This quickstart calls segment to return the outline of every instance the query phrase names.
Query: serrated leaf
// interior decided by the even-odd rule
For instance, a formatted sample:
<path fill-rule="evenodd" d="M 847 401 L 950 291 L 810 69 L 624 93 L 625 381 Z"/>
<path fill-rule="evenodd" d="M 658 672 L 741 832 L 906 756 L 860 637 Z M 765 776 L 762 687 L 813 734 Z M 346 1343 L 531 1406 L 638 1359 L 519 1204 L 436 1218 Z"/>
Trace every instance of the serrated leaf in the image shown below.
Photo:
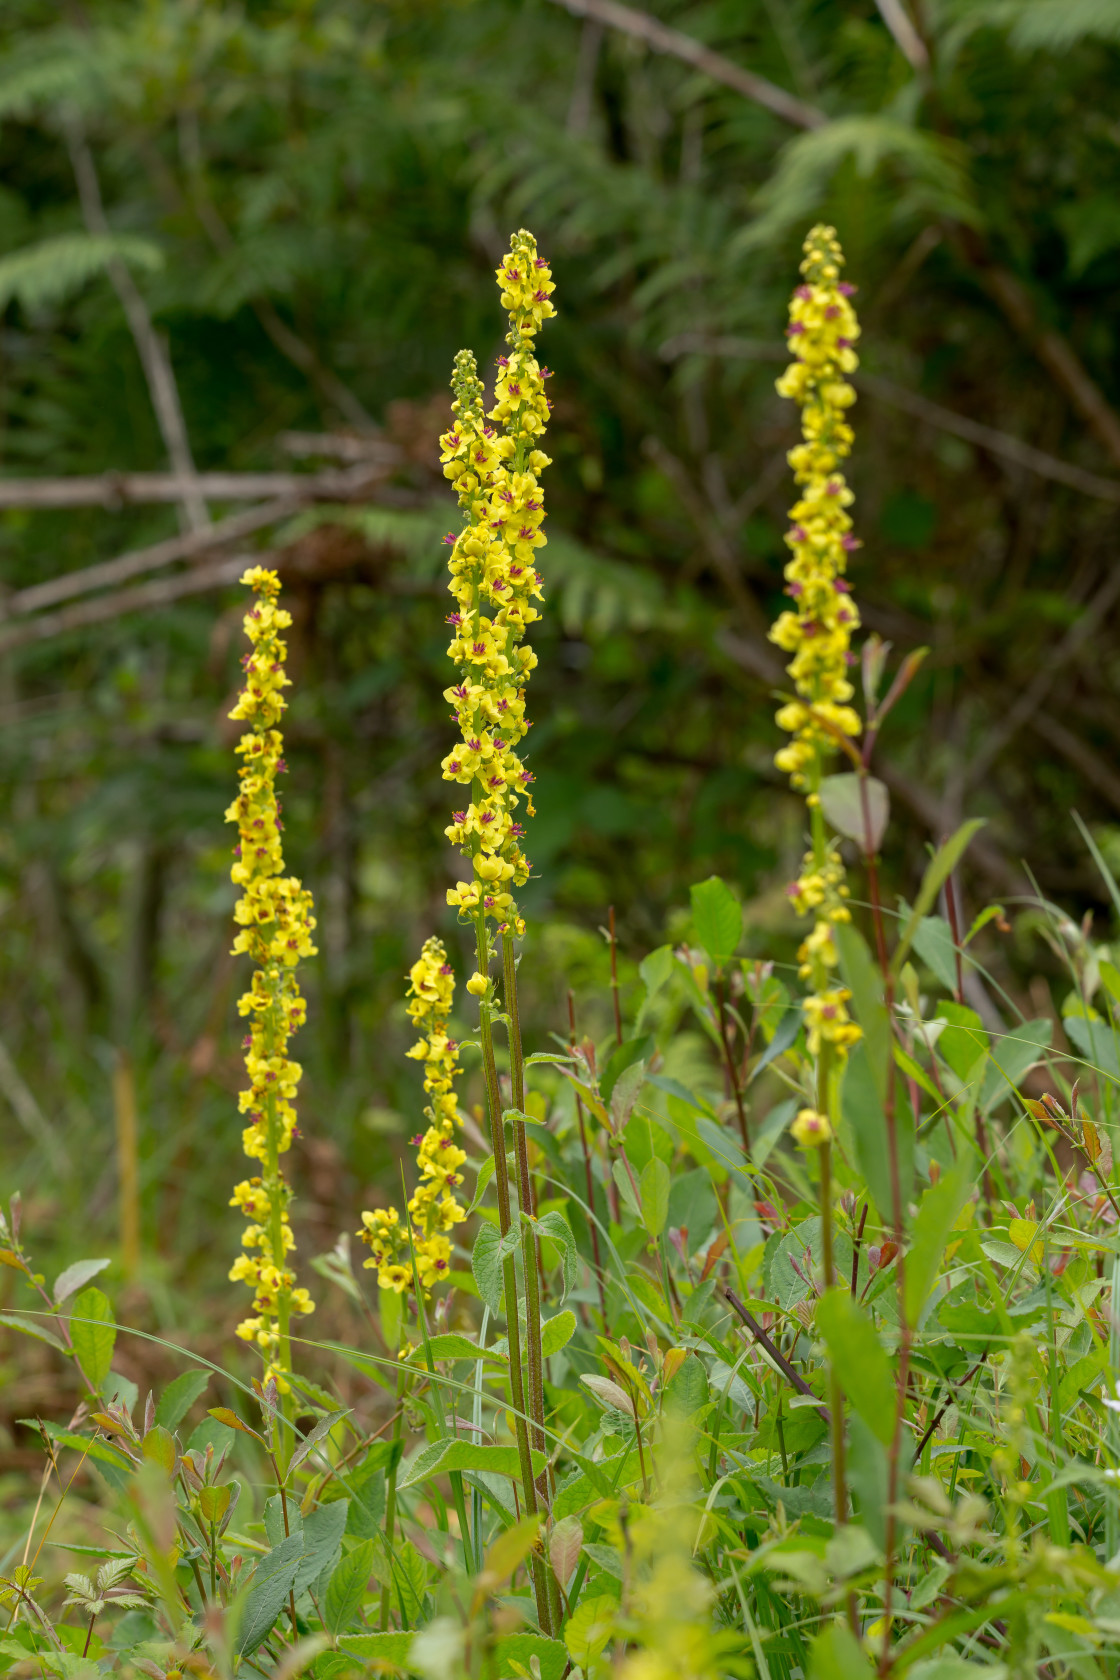
<path fill-rule="evenodd" d="M 116 1340 L 116 1328 L 110 1301 L 100 1289 L 91 1288 L 85 1290 L 73 1300 L 70 1319 L 70 1333 L 74 1354 L 93 1389 L 99 1391 L 109 1373 Z"/>
<path fill-rule="evenodd" d="M 373 1572 L 374 1548 L 373 1541 L 367 1538 L 341 1559 L 331 1576 L 322 1604 L 324 1625 L 328 1633 L 335 1638 L 344 1633 L 361 1611 L 370 1578 Z"/>
<path fill-rule="evenodd" d="M 293 1588 L 303 1551 L 302 1535 L 295 1533 L 285 1539 L 262 1559 L 255 1572 L 241 1611 L 235 1648 L 242 1657 L 251 1656 L 264 1640 L 279 1616 Z"/>
<path fill-rule="evenodd" d="M 541 1216 L 535 1223 L 534 1228 L 538 1237 L 547 1238 L 556 1244 L 561 1251 L 564 1281 L 563 1295 L 570 1293 L 576 1282 L 578 1254 L 573 1234 L 566 1218 L 559 1210 L 553 1210 Z"/>
<path fill-rule="evenodd" d="M 707 881 L 691 886 L 690 893 L 694 931 L 700 944 L 715 968 L 723 968 L 729 963 L 735 952 L 742 934 L 743 910 L 738 899 L 718 876 L 712 876 Z"/>
<path fill-rule="evenodd" d="M 65 1269 L 57 1278 L 52 1291 L 52 1300 L 60 1306 L 77 1290 L 81 1288 L 110 1264 L 109 1258 L 80 1260 Z"/>
<path fill-rule="evenodd" d="M 348 1499 L 341 1499 L 318 1507 L 305 1517 L 298 1537 L 302 1543 L 302 1553 L 295 1577 L 294 1588 L 297 1596 L 309 1587 L 330 1564 L 339 1551 L 346 1526 L 349 1504 Z"/>
<path fill-rule="evenodd" d="M 301 1440 L 293 1452 L 288 1465 L 287 1474 L 288 1478 L 323 1439 L 336 1424 L 349 1415 L 349 1409 L 342 1409 L 330 1413 L 327 1417 L 320 1419 L 306 1437 Z"/>
<path fill-rule="evenodd" d="M 157 1423 L 173 1431 L 186 1415 L 190 1408 L 201 1396 L 209 1384 L 211 1373 L 207 1371 L 192 1370 L 182 1373 L 169 1384 L 157 1404 L 155 1418 Z"/>

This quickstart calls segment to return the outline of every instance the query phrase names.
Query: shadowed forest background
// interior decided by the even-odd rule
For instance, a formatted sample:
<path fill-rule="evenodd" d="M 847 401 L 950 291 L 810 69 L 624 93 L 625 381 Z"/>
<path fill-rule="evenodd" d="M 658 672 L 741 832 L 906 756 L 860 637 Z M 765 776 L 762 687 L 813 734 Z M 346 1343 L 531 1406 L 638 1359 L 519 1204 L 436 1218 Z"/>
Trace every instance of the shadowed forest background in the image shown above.
<path fill-rule="evenodd" d="M 581 1030 L 604 1032 L 611 1013 L 605 919 L 616 908 L 623 987 L 646 950 L 687 929 L 688 884 L 717 871 L 743 892 L 749 941 L 798 943 L 783 889 L 801 856 L 804 807 L 772 765 L 782 660 L 764 633 L 780 606 L 794 413 L 775 396 L 789 283 L 806 223 L 821 216 L 839 229 L 864 325 L 852 476 L 862 548 L 851 567 L 865 622 L 902 652 L 932 650 L 891 722 L 878 764 L 895 806 L 885 881 L 918 879 L 926 850 L 970 814 L 989 820 L 962 876 L 966 919 L 995 897 L 1007 911 L 981 935 L 985 963 L 1027 1014 L 1056 1016 L 1065 982 L 1023 899 L 1036 891 L 1105 931 L 1110 911 L 1071 818 L 1078 810 L 1115 869 L 1120 854 L 1117 506 L 1120 501 L 1120 6 L 1113 0 L 924 1 L 915 35 L 895 5 L 829 0 L 657 5 L 659 19 L 714 54 L 707 74 L 641 38 L 643 13 L 621 30 L 539 0 L 74 3 L 8 0 L 0 25 L 0 633 L 0 1180 L 23 1189 L 43 1257 L 120 1250 L 119 1131 L 136 1108 L 141 1222 L 133 1317 L 166 1335 L 226 1340 L 237 1219 L 224 1203 L 239 1159 L 239 1041 L 228 872 L 241 593 L 196 568 L 258 550 L 280 569 L 294 615 L 285 848 L 318 904 L 320 957 L 310 966 L 296 1222 L 304 1255 L 329 1251 L 364 1207 L 393 1196 L 421 1099 L 403 1009 L 403 973 L 430 932 L 463 949 L 444 891 L 455 873 L 439 762 L 450 744 L 442 539 L 454 510 L 437 462 L 453 353 L 466 342 L 499 351 L 491 273 L 514 226 L 533 228 L 557 278 L 545 614 L 531 699 L 539 813 L 531 828 L 529 1035 L 565 1034 L 572 973 Z M 20 592 L 176 535 L 190 511 L 167 504 L 32 508 L 12 480 L 168 470 L 167 453 L 114 273 L 131 276 L 168 351 L 198 472 L 319 473 L 323 487 L 252 536 L 163 571 L 164 603 L 142 611 L 124 587 L 97 594 L 98 610 L 38 612 Z M 22 1350 L 3 1372 L 6 1419 L 48 1402 L 51 1381 Z M 785 115 L 730 85 L 737 66 L 786 91 Z M 216 522 L 245 507 L 215 493 L 201 513 Z M 361 495 L 339 497 L 340 475 L 366 464 Z M 108 231 L 89 221 L 91 168 Z"/>

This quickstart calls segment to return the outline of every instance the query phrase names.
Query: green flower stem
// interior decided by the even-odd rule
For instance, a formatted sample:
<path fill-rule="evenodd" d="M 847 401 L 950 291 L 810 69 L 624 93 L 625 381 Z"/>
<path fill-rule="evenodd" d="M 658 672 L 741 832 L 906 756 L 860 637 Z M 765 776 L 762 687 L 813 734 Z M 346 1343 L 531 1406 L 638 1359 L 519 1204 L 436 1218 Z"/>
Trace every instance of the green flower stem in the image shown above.
<path fill-rule="evenodd" d="M 543 1454 L 547 1451 L 544 1424 L 544 1374 L 541 1319 L 539 1243 L 533 1226 L 534 1206 L 524 1121 L 513 1121 L 518 1177 L 518 1193 L 522 1219 L 522 1253 L 526 1292 L 526 1349 L 528 1358 L 533 1447 Z M 513 937 L 508 927 L 502 933 L 504 994 L 510 1062 L 513 1107 L 524 1111 L 524 1063 L 520 1025 L 514 944 Z M 534 1552 L 534 1575 L 539 1570 L 545 1577 L 552 1626 L 558 1630 L 563 1620 L 555 1572 Z M 536 1484 L 539 1507 L 547 1521 L 549 1502 L 548 1468 L 544 1468 Z"/>
<path fill-rule="evenodd" d="M 511 1391 L 526 1516 L 537 1513 L 537 1500 L 532 1465 L 521 1352 L 515 1256 L 508 1254 L 503 1263 Z M 500 1091 L 494 1054 L 491 1007 L 484 998 L 480 1000 L 480 1035 L 487 1094 L 491 1147 L 494 1161 L 500 1232 L 504 1238 L 512 1227 L 508 1169 Z M 535 1551 L 533 1555 L 534 1594 L 541 1629 L 549 1635 L 552 1630 L 543 1560 Z M 490 951 L 484 911 L 480 910 L 476 918 L 477 972 L 482 975 L 488 974 Z"/>
<path fill-rule="evenodd" d="M 385 1523 L 385 1544 L 387 1561 L 391 1572 L 391 1562 L 395 1527 L 397 1492 L 397 1468 L 399 1457 L 398 1451 L 391 1460 L 388 1477 Z M 397 1402 L 393 1425 L 392 1441 L 394 1448 L 399 1447 L 403 1433 L 404 1401 L 407 1388 L 408 1372 L 399 1361 L 399 1348 L 398 1344 Z M 382 1589 L 380 1608 L 380 1630 L 388 1630 L 390 1610 L 390 1587 L 387 1583 Z"/>

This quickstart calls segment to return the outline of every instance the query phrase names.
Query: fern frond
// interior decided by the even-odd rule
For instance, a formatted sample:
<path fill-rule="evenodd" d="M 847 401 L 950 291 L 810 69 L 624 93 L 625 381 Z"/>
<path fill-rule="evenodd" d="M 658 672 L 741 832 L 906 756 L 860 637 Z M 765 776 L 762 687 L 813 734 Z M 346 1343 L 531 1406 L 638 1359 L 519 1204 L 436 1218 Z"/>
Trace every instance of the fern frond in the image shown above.
<path fill-rule="evenodd" d="M 0 119 L 24 120 L 37 111 L 64 101 L 74 101 L 89 82 L 89 64 L 72 50 L 61 48 L 45 55 L 39 52 L 8 63 L 0 75 Z"/>
<path fill-rule="evenodd" d="M 797 137 L 782 150 L 777 169 L 755 198 L 760 213 L 740 234 L 734 244 L 737 253 L 771 244 L 789 228 L 807 221 L 819 210 L 834 175 L 846 160 L 853 159 L 860 177 L 869 178 L 886 165 L 893 166 L 926 212 L 935 211 L 971 223 L 978 218 L 963 149 L 950 141 L 912 127 L 892 116 L 861 115 L 843 118 Z"/>
<path fill-rule="evenodd" d="M 1021 51 L 1062 50 L 1089 39 L 1120 43 L 1120 0 L 992 0 L 980 6 L 966 0 L 957 9 L 956 24 L 947 34 L 945 43 L 953 53 L 962 41 L 981 28 L 1007 29 L 1011 45 Z"/>
<path fill-rule="evenodd" d="M 158 246 L 149 240 L 136 235 L 93 235 L 75 232 L 49 238 L 0 259 L 0 310 L 14 298 L 29 310 L 63 301 L 115 259 L 150 272 L 162 266 L 163 258 Z"/>

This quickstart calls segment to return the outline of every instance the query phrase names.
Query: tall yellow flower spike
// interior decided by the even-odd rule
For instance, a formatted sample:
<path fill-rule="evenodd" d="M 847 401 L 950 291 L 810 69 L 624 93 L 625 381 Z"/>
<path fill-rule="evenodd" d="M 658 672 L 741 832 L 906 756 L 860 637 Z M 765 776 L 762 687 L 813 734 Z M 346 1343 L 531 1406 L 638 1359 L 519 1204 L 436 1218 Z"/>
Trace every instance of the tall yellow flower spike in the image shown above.
<path fill-rule="evenodd" d="M 239 1109 L 250 1119 L 242 1134 L 245 1155 L 261 1164 L 259 1174 L 236 1185 L 231 1202 L 250 1219 L 229 1278 L 247 1283 L 254 1290 L 253 1313 L 236 1327 L 238 1336 L 259 1346 L 266 1358 L 265 1380 L 274 1378 L 281 1393 L 289 1390 L 291 1317 L 315 1310 L 307 1290 L 297 1286 L 287 1258 L 295 1246 L 288 1211 L 292 1192 L 279 1165 L 296 1129 L 295 1097 L 301 1076 L 301 1066 L 287 1058 L 288 1039 L 306 1019 L 306 1006 L 295 977 L 299 959 L 315 954 L 311 895 L 296 878 L 285 877 L 276 776 L 285 770 L 282 736 L 277 726 L 286 705 L 282 690 L 291 684 L 283 668 L 287 649 L 279 634 L 291 624 L 290 614 L 275 604 L 281 586 L 275 572 L 254 566 L 240 579 L 257 597 L 243 622 L 252 650 L 244 656 L 245 684 L 230 717 L 248 724 L 237 749 L 242 758 L 239 795 L 226 813 L 226 820 L 237 824 L 240 836 L 230 877 L 242 893 L 233 913 L 240 928 L 232 950 L 248 953 L 256 966 L 249 991 L 239 1000 L 239 1014 L 250 1017 L 250 1031 L 244 1042 L 249 1086 L 240 1094 Z"/>
<path fill-rule="evenodd" d="M 805 281 L 792 294 L 788 335 L 795 359 L 777 383 L 778 394 L 792 398 L 801 407 L 803 440 L 787 456 L 802 494 L 790 511 L 792 526 L 785 539 L 794 554 L 784 571 L 794 609 L 782 612 L 769 635 L 791 657 L 788 669 L 799 697 L 780 708 L 776 720 L 793 738 L 774 758 L 796 788 L 805 790 L 812 815 L 813 847 L 804 860 L 800 877 L 787 889 L 797 912 L 814 915 L 814 928 L 799 949 L 800 975 L 812 989 L 804 1004 L 810 1052 L 839 1066 L 862 1033 L 847 1013 L 848 992 L 833 978 L 837 957 L 831 926 L 850 919 L 840 851 L 827 838 L 817 796 L 826 755 L 836 750 L 836 736 L 855 737 L 862 731 L 847 671 L 854 658 L 849 645 L 860 620 L 844 576 L 848 553 L 859 547 L 847 510 L 854 500 L 839 466 L 851 450 L 854 434 L 845 416 L 856 395 L 846 378 L 859 364 L 853 347 L 861 332 L 850 299 L 855 288 L 839 279 L 844 259 L 833 228 L 817 225 L 806 238 L 801 271 Z"/>
<path fill-rule="evenodd" d="M 411 1140 L 418 1148 L 420 1182 L 408 1205 L 417 1272 L 423 1293 L 448 1276 L 451 1256 L 449 1233 L 467 1214 L 454 1196 L 467 1155 L 455 1142 L 455 1129 L 463 1125 L 453 1084 L 459 1072 L 457 1044 L 447 1035 L 447 1024 L 454 997 L 454 980 L 442 941 L 431 937 L 410 972 L 408 1015 L 425 1034 L 407 1053 L 424 1064 L 424 1089 L 430 1100 L 424 1111 L 429 1128 Z M 379 1287 L 403 1293 L 413 1282 L 407 1227 L 395 1207 L 363 1212 L 360 1236 L 372 1252 L 364 1267 L 377 1270 Z"/>
<path fill-rule="evenodd" d="M 543 499 L 538 476 L 551 461 L 539 446 L 551 410 L 544 386 L 548 373 L 536 360 L 533 340 L 544 320 L 554 316 L 551 273 L 531 234 L 518 231 L 497 273 L 503 306 L 509 311 L 508 354 L 499 357 L 494 406 L 486 416 L 474 356 L 462 350 L 455 359 L 453 426 L 441 439 L 445 475 L 454 482 L 466 521 L 458 536 L 450 535 L 450 591 L 455 601 L 448 654 L 460 669 L 460 682 L 445 692 L 462 738 L 442 762 L 443 777 L 470 789 L 469 804 L 454 813 L 446 834 L 472 862 L 472 878 L 447 892 L 464 921 L 482 917 L 525 931 L 511 892 L 528 881 L 531 867 L 521 848 L 523 829 L 513 816 L 524 794 L 528 816 L 534 814 L 529 788 L 533 779 L 515 750 L 531 725 L 525 720 L 525 689 L 537 655 L 521 644 L 527 627 L 540 616 L 533 603 L 542 599 L 542 581 L 535 565 L 536 550 L 545 544 Z M 486 991 L 485 976 L 476 976 L 468 985 L 478 996 Z"/>

